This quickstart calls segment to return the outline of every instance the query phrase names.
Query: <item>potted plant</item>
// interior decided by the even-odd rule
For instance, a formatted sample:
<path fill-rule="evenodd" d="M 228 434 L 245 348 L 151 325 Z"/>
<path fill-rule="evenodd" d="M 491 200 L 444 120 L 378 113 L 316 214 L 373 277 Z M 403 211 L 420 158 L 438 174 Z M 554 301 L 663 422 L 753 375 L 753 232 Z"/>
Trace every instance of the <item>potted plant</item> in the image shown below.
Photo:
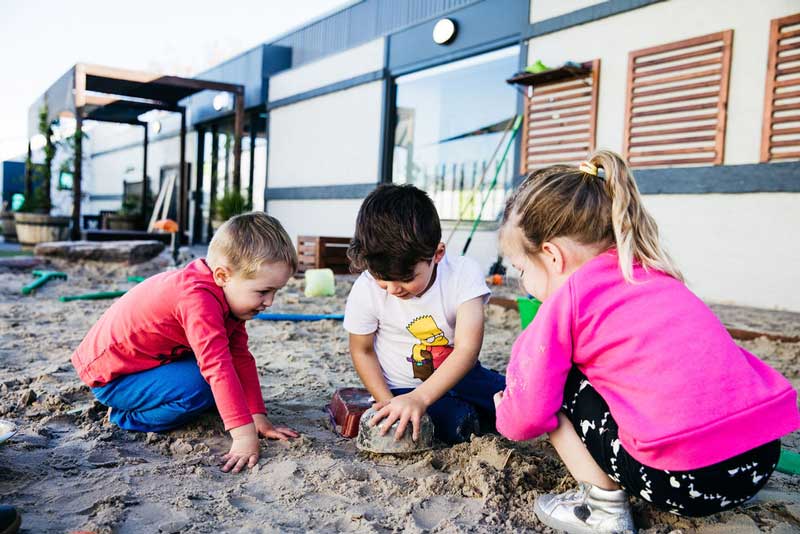
<path fill-rule="evenodd" d="M 32 180 L 34 172 L 38 171 L 40 179 L 37 187 L 32 189 L 30 183 L 26 184 L 26 191 L 32 190 L 32 194 L 28 197 L 18 211 L 14 213 L 14 217 L 18 240 L 21 244 L 31 246 L 39 243 L 65 240 L 69 237 L 70 217 L 49 215 L 52 208 L 51 194 L 52 164 L 57 148 L 52 139 L 53 133 L 51 124 L 49 120 L 47 106 L 43 106 L 39 113 L 39 132 L 45 137 L 44 158 L 44 164 L 40 166 L 34 166 L 29 153 L 26 163 L 26 181 Z M 80 132 L 76 132 L 77 142 L 80 142 Z"/>
<path fill-rule="evenodd" d="M 142 222 L 141 197 L 138 195 L 129 195 L 122 200 L 122 207 L 115 213 L 110 213 L 105 216 L 105 226 L 110 230 L 138 230 Z"/>
<path fill-rule="evenodd" d="M 227 220 L 236 215 L 250 211 L 252 209 L 249 201 L 239 192 L 228 190 L 226 189 L 222 197 L 216 200 L 214 204 L 214 215 L 211 221 L 212 229 L 215 231 Z"/>

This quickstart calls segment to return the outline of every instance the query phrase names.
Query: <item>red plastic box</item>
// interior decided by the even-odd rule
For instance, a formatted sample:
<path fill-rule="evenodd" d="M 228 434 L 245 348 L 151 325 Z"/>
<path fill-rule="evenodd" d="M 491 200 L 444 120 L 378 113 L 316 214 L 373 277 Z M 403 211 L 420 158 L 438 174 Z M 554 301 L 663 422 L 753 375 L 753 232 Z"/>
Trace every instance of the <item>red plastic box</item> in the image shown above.
<path fill-rule="evenodd" d="M 358 433 L 360 419 L 362 414 L 371 407 L 374 402 L 369 392 L 363 388 L 342 388 L 335 392 L 332 399 L 331 404 L 327 406 L 331 421 L 337 433 L 344 437 L 349 438 L 355 437 Z"/>

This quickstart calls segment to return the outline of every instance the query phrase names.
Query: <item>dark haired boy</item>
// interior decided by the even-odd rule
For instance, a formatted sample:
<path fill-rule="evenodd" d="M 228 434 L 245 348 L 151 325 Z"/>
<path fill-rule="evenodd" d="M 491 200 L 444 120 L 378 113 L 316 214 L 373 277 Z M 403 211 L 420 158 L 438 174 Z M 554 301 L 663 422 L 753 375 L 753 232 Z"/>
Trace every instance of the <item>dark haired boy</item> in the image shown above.
<path fill-rule="evenodd" d="M 350 334 L 350 349 L 355 368 L 365 386 L 375 399 L 377 412 L 370 424 L 380 424 L 383 434 L 398 420 L 395 436 L 399 438 L 411 421 L 413 438 L 418 439 L 419 420 L 426 411 L 433 421 L 437 438 L 449 444 L 467 441 L 472 434 L 495 430 L 495 412 L 492 395 L 506 387 L 503 375 L 482 367 L 478 360 L 484 333 L 484 306 L 490 293 L 478 264 L 467 257 L 447 257 L 442 241 L 439 218 L 433 203 L 424 192 L 410 185 L 382 185 L 367 196 L 359 211 L 354 238 L 348 252 L 353 267 L 362 273 L 354 284 L 347 301 L 344 326 Z"/>

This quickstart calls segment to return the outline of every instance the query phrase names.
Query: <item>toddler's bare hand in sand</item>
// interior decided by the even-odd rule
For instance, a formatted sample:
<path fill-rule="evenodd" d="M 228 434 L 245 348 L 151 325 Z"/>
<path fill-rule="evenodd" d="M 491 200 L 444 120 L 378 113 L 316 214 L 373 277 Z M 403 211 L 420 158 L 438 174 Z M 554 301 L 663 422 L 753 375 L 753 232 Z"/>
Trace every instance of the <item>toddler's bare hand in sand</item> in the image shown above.
<path fill-rule="evenodd" d="M 395 440 L 400 440 L 409 422 L 412 424 L 412 438 L 415 442 L 419 436 L 420 419 L 425 414 L 427 407 L 426 403 L 412 391 L 412 392 L 394 397 L 390 400 L 377 403 L 372 406 L 377 412 L 368 423 L 372 426 L 376 426 L 381 420 L 385 418 L 385 422 L 381 425 L 381 435 L 385 435 L 393 424 L 399 420 L 398 426 L 395 432 Z"/>
<path fill-rule="evenodd" d="M 221 468 L 224 473 L 230 471 L 237 473 L 246 466 L 250 468 L 256 465 L 259 457 L 259 450 L 260 444 L 254 424 L 250 423 L 230 430 L 233 441 L 230 451 L 222 457 L 224 465 Z"/>
<path fill-rule="evenodd" d="M 270 439 L 286 440 L 290 438 L 295 438 L 299 437 L 299 433 L 288 427 L 275 427 L 269 420 L 265 414 L 255 414 L 253 417 L 256 430 L 259 436 Z"/>

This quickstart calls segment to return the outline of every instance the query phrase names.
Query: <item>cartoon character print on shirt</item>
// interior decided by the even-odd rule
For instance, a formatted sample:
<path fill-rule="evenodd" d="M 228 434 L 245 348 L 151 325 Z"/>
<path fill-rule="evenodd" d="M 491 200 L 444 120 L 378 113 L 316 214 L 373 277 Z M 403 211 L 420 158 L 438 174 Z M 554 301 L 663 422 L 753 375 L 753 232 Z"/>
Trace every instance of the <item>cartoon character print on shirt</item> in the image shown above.
<path fill-rule="evenodd" d="M 454 350 L 444 333 L 438 326 L 432 316 L 427 315 L 418 317 L 409 323 L 406 328 L 420 343 L 413 345 L 411 357 L 406 359 L 412 364 L 414 377 L 425 381 L 434 372 L 449 355 Z"/>

